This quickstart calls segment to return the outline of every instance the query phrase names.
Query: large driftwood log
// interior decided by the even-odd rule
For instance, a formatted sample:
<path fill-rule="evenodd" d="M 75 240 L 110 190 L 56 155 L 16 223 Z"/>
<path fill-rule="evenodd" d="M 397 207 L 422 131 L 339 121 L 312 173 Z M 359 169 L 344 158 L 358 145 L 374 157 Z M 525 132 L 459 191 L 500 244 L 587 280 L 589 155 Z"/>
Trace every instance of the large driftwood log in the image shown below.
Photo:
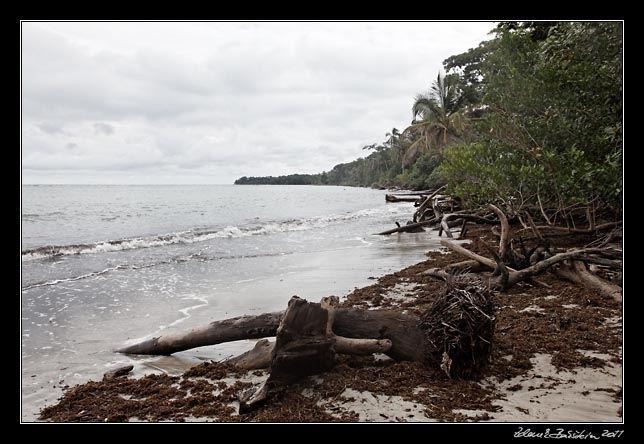
<path fill-rule="evenodd" d="M 403 202 L 416 202 L 420 199 L 417 197 L 401 197 L 391 194 L 386 194 L 385 197 L 386 202 L 392 203 Z"/>
<path fill-rule="evenodd" d="M 246 391 L 240 395 L 240 413 L 248 411 L 268 397 L 277 389 L 307 376 L 322 373 L 332 368 L 336 362 L 336 353 L 363 354 L 387 351 L 392 345 L 390 340 L 340 338 L 332 330 L 335 314 L 335 306 L 338 302 L 338 298 L 334 296 L 325 298 L 319 303 L 312 303 L 295 296 L 290 300 L 277 330 L 276 340 L 270 358 L 270 375 L 263 385 L 253 390 Z"/>
<path fill-rule="evenodd" d="M 118 349 L 119 354 L 170 355 L 177 352 L 199 347 L 246 339 L 255 339 L 276 336 L 284 311 L 253 316 L 243 316 L 231 319 L 211 322 L 206 326 L 149 339 Z M 388 311 L 337 308 L 334 313 L 333 330 L 335 334 L 346 338 L 369 339 L 389 339 L 393 345 L 383 352 L 395 360 L 422 361 L 422 351 L 419 346 L 423 343 L 422 333 L 417 328 L 419 317 Z M 269 345 L 263 342 L 254 353 L 249 352 L 236 358 L 246 368 L 262 368 L 260 367 L 251 367 L 253 362 L 261 362 L 262 350 Z"/>
<path fill-rule="evenodd" d="M 161 355 L 168 355 L 185 350 L 208 345 L 212 345 L 244 339 L 256 339 L 275 336 L 278 327 L 284 312 L 275 312 L 252 316 L 242 316 L 230 319 L 212 322 L 205 326 L 192 329 L 187 331 L 170 334 L 152 338 L 118 349 L 116 352 L 130 354 Z"/>
<path fill-rule="evenodd" d="M 155 354 L 168 354 L 184 349 L 256 337 L 261 334 L 277 336 L 275 342 L 259 341 L 254 349 L 228 361 L 245 369 L 270 367 L 269 377 L 261 386 L 247 390 L 239 395 L 240 412 L 247 411 L 268 398 L 276 390 L 303 377 L 324 372 L 336 364 L 336 353 L 365 354 L 378 352 L 385 353 L 394 359 L 416 361 L 430 366 L 439 367 L 450 377 L 466 377 L 476 374 L 488 362 L 494 330 L 494 308 L 487 288 L 468 281 L 450 280 L 451 284 L 445 287 L 429 309 L 419 317 L 395 312 L 337 308 L 338 298 L 334 296 L 326 297 L 319 303 L 310 303 L 296 296 L 292 297 L 285 312 L 243 317 L 213 322 L 205 327 L 178 334 L 150 339 L 118 350 L 124 353 Z"/>
<path fill-rule="evenodd" d="M 352 308 L 335 308 L 332 320 L 332 330 L 336 338 L 336 351 L 343 351 L 351 349 L 355 352 L 362 350 L 380 351 L 395 360 L 406 361 L 426 362 L 429 353 L 425 330 L 419 327 L 421 320 L 419 316 L 384 310 L 368 310 Z M 203 327 L 146 340 L 117 350 L 117 352 L 130 354 L 165 355 L 198 347 L 245 339 L 254 339 L 262 335 L 266 337 L 275 336 L 285 312 L 278 312 L 254 316 L 245 316 L 211 323 Z M 246 368 L 262 368 L 274 346 L 270 343 L 259 341 L 253 350 L 233 359 L 232 362 Z M 380 341 L 356 341 L 354 340 L 374 339 Z M 342 339 L 338 341 L 338 337 L 352 339 L 353 341 Z"/>

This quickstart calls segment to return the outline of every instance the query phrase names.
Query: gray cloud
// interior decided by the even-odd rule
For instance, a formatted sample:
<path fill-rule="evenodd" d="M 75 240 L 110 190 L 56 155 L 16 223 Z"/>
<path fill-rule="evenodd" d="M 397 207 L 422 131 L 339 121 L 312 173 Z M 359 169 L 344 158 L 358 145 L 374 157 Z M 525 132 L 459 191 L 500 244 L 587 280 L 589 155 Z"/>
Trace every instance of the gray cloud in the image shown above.
<path fill-rule="evenodd" d="M 113 126 L 103 122 L 98 122 L 94 124 L 94 128 L 95 134 L 99 135 L 101 134 L 106 135 L 110 135 L 114 134 L 115 130 Z"/>
<path fill-rule="evenodd" d="M 61 125 L 51 122 L 41 122 L 35 124 L 38 129 L 45 133 L 53 135 L 54 134 L 64 134 L 63 128 Z"/>
<path fill-rule="evenodd" d="M 490 23 L 130 23 L 89 22 L 75 23 L 26 22 L 22 24 L 22 161 L 24 182 L 227 183 L 240 176 L 322 171 L 364 155 L 361 146 L 382 140 L 393 126 L 403 129 L 410 121 L 413 95 L 426 90 L 445 58 L 479 44 L 494 25 Z"/>

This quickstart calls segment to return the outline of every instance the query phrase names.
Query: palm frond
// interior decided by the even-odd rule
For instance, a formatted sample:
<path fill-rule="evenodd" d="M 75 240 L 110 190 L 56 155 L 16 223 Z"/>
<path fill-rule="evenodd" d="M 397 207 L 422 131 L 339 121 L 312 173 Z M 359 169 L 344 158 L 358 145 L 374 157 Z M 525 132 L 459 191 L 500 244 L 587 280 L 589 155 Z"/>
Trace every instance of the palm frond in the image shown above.
<path fill-rule="evenodd" d="M 435 98 L 423 95 L 419 95 L 415 97 L 414 102 L 412 107 L 413 119 L 419 116 L 424 120 L 431 118 L 432 116 L 440 113 L 440 109 L 439 105 L 436 101 Z"/>
<path fill-rule="evenodd" d="M 411 162 L 416 156 L 420 150 L 424 141 L 425 141 L 425 137 L 421 137 L 409 146 L 403 155 L 402 162 L 404 166 L 408 166 Z"/>
<path fill-rule="evenodd" d="M 428 126 L 432 124 L 432 122 L 430 121 L 420 121 L 420 122 L 412 124 L 405 129 L 401 135 L 401 138 L 408 137 L 415 131 L 421 131 Z"/>

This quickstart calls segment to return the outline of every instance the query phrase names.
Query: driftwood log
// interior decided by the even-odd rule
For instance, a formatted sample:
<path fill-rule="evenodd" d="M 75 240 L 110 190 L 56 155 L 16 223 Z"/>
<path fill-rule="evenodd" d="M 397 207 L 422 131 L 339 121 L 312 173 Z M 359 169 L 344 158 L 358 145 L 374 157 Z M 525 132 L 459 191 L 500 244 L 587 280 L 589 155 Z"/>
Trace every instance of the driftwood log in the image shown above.
<path fill-rule="evenodd" d="M 165 355 L 192 348 L 237 340 L 276 336 L 275 342 L 260 340 L 252 350 L 227 361 L 242 368 L 250 369 L 270 367 L 271 372 L 266 384 L 241 396 L 241 410 L 250 408 L 265 399 L 278 387 L 305 376 L 323 372 L 334 365 L 336 353 L 364 355 L 379 352 L 399 361 L 414 361 L 442 369 L 450 377 L 470 376 L 478 372 L 488 361 L 494 329 L 493 309 L 489 289 L 471 282 L 451 280 L 424 315 L 418 316 L 383 310 L 368 310 L 337 307 L 338 298 L 334 296 L 325 298 L 319 303 L 308 302 L 296 296 L 292 297 L 285 311 L 254 316 L 245 316 L 213 322 L 203 327 L 146 340 L 120 349 L 119 353 Z"/>
<path fill-rule="evenodd" d="M 491 288 L 504 291 L 523 281 L 546 288 L 547 285 L 535 279 L 536 276 L 547 271 L 553 271 L 560 276 L 577 283 L 596 289 L 602 294 L 622 303 L 622 290 L 620 286 L 604 280 L 589 271 L 586 267 L 586 263 L 592 263 L 618 270 L 621 274 L 622 263 L 620 259 L 621 250 L 608 247 L 594 247 L 575 249 L 554 254 L 545 247 L 544 238 L 528 213 L 526 217 L 537 239 L 541 241 L 539 245 L 528 252 L 523 246 L 523 241 L 519 239 L 523 253 L 517 254 L 512 246 L 513 242 L 510 238 L 509 222 L 504 213 L 496 206 L 489 204 L 488 208 L 494 212 L 501 227 L 501 233 L 496 233 L 499 238 L 498 252 L 487 246 L 495 260 L 484 257 L 450 241 L 442 240 L 440 244 L 470 260 L 450 265 L 443 270 L 433 268 L 421 273 L 440 279 L 448 281 L 454 273 L 473 272 L 487 269 L 494 270 L 488 278 L 487 285 Z M 468 216 L 461 214 L 448 214 L 443 216 L 441 224 L 450 238 L 449 228 L 445 222 L 456 215 L 468 221 Z M 514 263 L 523 262 L 527 264 L 516 269 L 509 267 L 510 258 Z M 603 228 L 609 228 L 613 223 L 597 226 Z M 517 261 L 517 256 L 522 256 L 522 261 Z"/>
<path fill-rule="evenodd" d="M 420 199 L 417 197 L 413 197 L 409 196 L 401 197 L 391 194 L 386 194 L 385 197 L 386 202 L 394 203 L 401 202 L 416 202 Z"/>
<path fill-rule="evenodd" d="M 205 326 L 185 331 L 152 338 L 118 349 L 118 353 L 152 355 L 167 355 L 194 348 L 247 339 L 256 339 L 276 336 L 278 328 L 285 312 L 275 312 L 252 316 L 244 316 L 218 321 L 214 321 Z M 369 339 L 389 339 L 392 343 L 392 347 L 383 352 L 395 360 L 422 361 L 422 352 L 419 348 L 423 341 L 421 332 L 416 328 L 420 318 L 416 316 L 389 311 L 369 310 L 346 308 L 335 308 L 332 328 L 335 334 L 348 338 Z"/>
<path fill-rule="evenodd" d="M 334 318 L 338 299 L 334 295 L 323 299 L 319 305 L 323 310 L 314 311 L 315 303 L 308 303 L 305 307 L 302 301 L 307 302 L 297 297 L 292 297 L 286 312 L 282 317 L 276 334 L 278 341 L 271 341 L 264 339 L 257 342 L 254 348 L 236 357 L 227 360 L 226 362 L 248 370 L 255 369 L 269 368 L 278 342 L 281 336 L 284 341 L 284 331 L 301 331 L 302 327 L 290 325 L 296 317 L 293 313 L 300 313 L 306 311 L 321 319 L 326 315 L 325 338 L 333 340 L 333 347 L 335 352 L 344 354 L 363 355 L 374 353 L 386 353 L 392 348 L 392 342 L 388 339 L 355 339 L 336 335 L 333 331 Z M 321 312 L 326 311 L 327 315 Z"/>
<path fill-rule="evenodd" d="M 395 228 L 378 233 L 376 234 L 381 235 L 389 235 L 394 233 L 411 232 L 418 232 L 419 227 L 422 231 L 422 227 L 427 226 L 435 225 L 438 221 L 435 219 L 431 219 L 420 222 L 414 223 L 408 223 L 405 225 L 401 225 Z"/>
<path fill-rule="evenodd" d="M 276 339 L 269 356 L 270 375 L 262 385 L 244 392 L 240 396 L 240 413 L 248 411 L 271 395 L 273 391 L 304 377 L 325 372 L 335 365 L 337 353 L 354 354 L 367 354 L 386 351 L 393 345 L 389 339 L 353 339 L 337 336 L 332 329 L 338 297 L 332 296 L 324 299 L 319 303 L 312 303 L 295 296 L 290 300 L 277 330 Z M 263 354 L 269 349 L 263 348 Z"/>
<path fill-rule="evenodd" d="M 420 222 L 426 219 L 425 215 L 425 211 L 430 207 L 431 207 L 435 196 L 444 189 L 445 189 L 446 185 L 444 185 L 435 190 L 422 201 L 413 216 L 413 223 Z"/>
<path fill-rule="evenodd" d="M 589 271 L 587 269 L 584 262 L 576 260 L 572 262 L 572 266 L 561 266 L 556 270 L 556 274 L 566 279 L 571 281 L 599 291 L 603 296 L 614 299 L 617 303 L 622 303 L 623 297 L 621 287 L 610 282 L 605 281 Z"/>
<path fill-rule="evenodd" d="M 426 362 L 429 345 L 425 341 L 425 330 L 419 327 L 422 317 L 385 310 L 369 310 L 353 308 L 333 308 L 333 314 L 327 320 L 330 324 L 338 351 L 359 354 L 381 352 L 396 360 Z M 181 351 L 199 347 L 246 339 L 277 336 L 279 327 L 283 324 L 287 312 L 276 312 L 253 316 L 245 316 L 212 322 L 206 326 L 149 339 L 115 350 L 119 353 L 151 355 L 168 355 Z M 452 284 L 444 292 L 444 297 L 448 297 L 454 291 L 458 297 L 464 296 L 469 290 L 451 288 Z M 249 355 L 252 351 L 232 359 L 231 362 L 251 362 Z M 263 348 L 269 350 L 273 348 L 268 341 L 259 341 L 254 350 Z M 303 299 L 294 296 L 291 301 Z M 433 304 L 428 313 L 435 309 Z M 477 310 L 473 305 L 472 309 Z"/>

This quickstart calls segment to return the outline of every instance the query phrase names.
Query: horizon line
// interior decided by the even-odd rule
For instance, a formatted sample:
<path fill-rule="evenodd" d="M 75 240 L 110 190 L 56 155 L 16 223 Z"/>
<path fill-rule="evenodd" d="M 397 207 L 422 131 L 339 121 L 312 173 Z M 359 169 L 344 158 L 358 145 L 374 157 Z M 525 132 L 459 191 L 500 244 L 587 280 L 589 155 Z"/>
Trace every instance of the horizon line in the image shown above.
<path fill-rule="evenodd" d="M 108 186 L 112 185 L 117 186 L 172 186 L 176 185 L 183 186 L 193 186 L 234 185 L 234 183 L 205 183 L 201 184 L 189 183 L 21 183 L 21 185 L 55 185 L 59 186 L 68 185 L 95 186 Z"/>

